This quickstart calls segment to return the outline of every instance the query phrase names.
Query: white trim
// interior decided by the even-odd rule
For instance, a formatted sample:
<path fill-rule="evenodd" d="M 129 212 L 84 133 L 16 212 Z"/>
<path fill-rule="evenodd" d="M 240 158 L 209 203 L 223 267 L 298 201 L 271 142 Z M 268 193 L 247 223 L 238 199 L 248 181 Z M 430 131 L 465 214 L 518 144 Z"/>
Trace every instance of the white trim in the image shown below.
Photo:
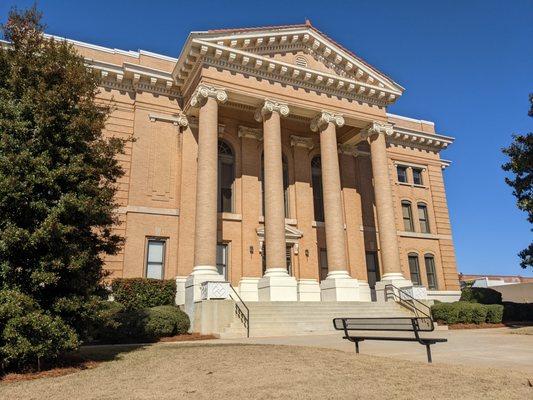
<path fill-rule="evenodd" d="M 422 239 L 441 240 L 452 240 L 452 236 L 450 235 L 442 235 L 427 233 L 416 232 L 402 231 L 397 231 L 397 235 L 401 237 L 406 237 Z"/>
<path fill-rule="evenodd" d="M 179 208 L 162 208 L 139 206 L 135 206 L 129 205 L 125 207 L 120 207 L 117 209 L 118 213 L 123 214 L 133 213 L 146 214 L 179 217 Z"/>
<path fill-rule="evenodd" d="M 417 119 L 403 116 L 395 114 L 390 113 L 386 113 L 387 117 L 389 117 L 403 120 L 413 122 L 424 124 L 428 124 L 434 126 L 435 124 L 434 122 L 426 120 Z"/>

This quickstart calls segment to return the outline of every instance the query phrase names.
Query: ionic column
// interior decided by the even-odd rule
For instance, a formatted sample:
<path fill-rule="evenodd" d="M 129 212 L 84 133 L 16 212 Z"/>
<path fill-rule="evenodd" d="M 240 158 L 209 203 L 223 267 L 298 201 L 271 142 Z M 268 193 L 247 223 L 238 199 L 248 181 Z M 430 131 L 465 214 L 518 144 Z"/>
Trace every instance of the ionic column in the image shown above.
<path fill-rule="evenodd" d="M 225 280 L 218 273 L 216 267 L 217 221 L 218 135 L 218 103 L 226 101 L 228 96 L 224 90 L 200 84 L 192 96 L 190 101 L 191 107 L 199 107 L 198 148 L 195 228 L 194 257 L 194 268 L 186 283 L 186 308 L 192 308 L 195 301 L 200 300 L 200 286 L 202 282 L 209 280 Z"/>
<path fill-rule="evenodd" d="M 284 206 L 281 131 L 280 117 L 289 115 L 289 107 L 285 104 L 269 100 L 265 100 L 261 107 L 256 112 L 255 117 L 258 122 L 263 121 L 264 170 L 265 200 L 265 222 L 266 271 L 264 276 L 258 283 L 259 301 L 296 301 L 296 280 L 288 275 L 286 263 L 285 219 Z"/>
<path fill-rule="evenodd" d="M 311 121 L 311 131 L 320 132 L 320 138 L 321 160 L 325 226 L 328 268 L 328 277 L 321 283 L 322 301 L 359 301 L 357 280 L 351 278 L 348 272 L 341 192 L 340 175 L 336 132 L 336 128 L 344 126 L 344 118 L 340 115 L 323 111 Z"/>
<path fill-rule="evenodd" d="M 391 283 L 397 286 L 408 286 L 413 284 L 404 278 L 401 271 L 395 214 L 392 191 L 389 173 L 389 169 L 386 145 L 386 135 L 391 135 L 393 131 L 392 125 L 380 122 L 374 122 L 362 132 L 362 138 L 369 138 L 371 153 L 371 160 L 374 185 L 374 190 L 378 224 L 379 240 L 382 266 L 384 272 L 380 284 L 376 284 L 376 290 L 381 290 L 385 284 Z"/>

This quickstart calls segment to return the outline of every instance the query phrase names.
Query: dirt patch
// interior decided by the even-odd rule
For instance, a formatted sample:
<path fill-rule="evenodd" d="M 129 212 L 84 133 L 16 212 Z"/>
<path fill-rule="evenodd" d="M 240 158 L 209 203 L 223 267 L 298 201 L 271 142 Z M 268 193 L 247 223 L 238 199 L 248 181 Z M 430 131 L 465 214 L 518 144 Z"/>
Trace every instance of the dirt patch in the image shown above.
<path fill-rule="evenodd" d="M 502 323 L 483 323 L 479 324 L 469 323 L 458 323 L 460 324 L 455 324 L 447 325 L 449 329 L 481 329 L 496 328 L 500 328 L 508 326 Z"/>
<path fill-rule="evenodd" d="M 194 333 L 190 334 L 178 335 L 170 337 L 166 337 L 159 339 L 159 342 L 174 342 L 191 341 L 204 340 L 217 339 L 218 337 L 214 335 L 204 335 L 197 333 Z"/>

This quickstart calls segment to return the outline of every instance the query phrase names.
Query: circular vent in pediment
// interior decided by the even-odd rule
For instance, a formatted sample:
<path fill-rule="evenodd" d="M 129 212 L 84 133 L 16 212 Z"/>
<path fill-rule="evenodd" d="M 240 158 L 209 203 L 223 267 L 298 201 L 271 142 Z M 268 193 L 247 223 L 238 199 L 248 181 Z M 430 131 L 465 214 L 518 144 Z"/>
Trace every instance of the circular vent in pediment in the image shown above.
<path fill-rule="evenodd" d="M 296 56 L 295 60 L 295 64 L 298 66 L 303 67 L 307 67 L 308 65 L 307 59 L 305 57 L 301 56 Z"/>

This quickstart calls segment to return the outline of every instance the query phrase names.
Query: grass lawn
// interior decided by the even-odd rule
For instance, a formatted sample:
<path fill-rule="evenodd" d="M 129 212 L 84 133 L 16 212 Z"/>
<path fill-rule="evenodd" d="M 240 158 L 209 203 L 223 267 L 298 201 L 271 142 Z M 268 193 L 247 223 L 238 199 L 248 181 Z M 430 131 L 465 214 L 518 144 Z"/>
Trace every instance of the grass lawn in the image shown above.
<path fill-rule="evenodd" d="M 264 345 L 224 345 L 191 343 L 187 344 L 160 344 L 139 348 L 118 347 L 83 350 L 92 359 L 106 360 L 94 368 L 59 377 L 11 383 L 0 383 L 0 399 L 22 399 L 70 399 L 289 399 L 412 399 L 416 398 L 439 399 L 520 399 L 533 398 L 533 388 L 528 385 L 528 377 L 526 373 L 451 365 L 418 363 L 317 348 Z"/>

